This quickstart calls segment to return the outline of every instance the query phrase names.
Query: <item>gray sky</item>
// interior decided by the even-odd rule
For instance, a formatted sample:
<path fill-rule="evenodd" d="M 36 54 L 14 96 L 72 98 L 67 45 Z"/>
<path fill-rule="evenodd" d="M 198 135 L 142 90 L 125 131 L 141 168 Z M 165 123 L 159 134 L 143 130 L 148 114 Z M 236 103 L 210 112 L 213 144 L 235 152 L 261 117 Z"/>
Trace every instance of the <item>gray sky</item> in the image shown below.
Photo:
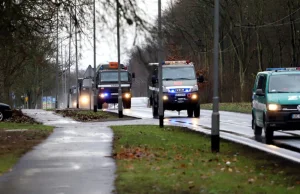
<path fill-rule="evenodd" d="M 98 38 L 97 45 L 97 65 L 100 63 L 106 63 L 110 61 L 117 61 L 117 46 L 116 48 L 117 43 L 116 32 L 112 32 L 106 31 L 102 35 L 97 33 L 97 40 Z M 93 39 L 88 40 L 87 38 L 81 41 L 82 47 L 78 53 L 81 52 L 82 58 L 78 63 L 80 69 L 86 69 L 89 65 L 93 65 Z M 134 37 L 135 31 L 134 27 L 126 27 L 126 33 L 122 35 L 121 40 L 121 62 L 126 62 L 129 58 L 129 51 L 133 46 Z M 158 14 L 158 3 L 157 5 L 158 0 L 145 0 L 143 4 L 140 0 L 137 0 L 139 7 L 147 14 L 142 16 L 145 20 L 146 19 L 152 23 L 153 23 Z M 162 0 L 162 10 L 166 9 L 166 8 L 171 0 Z M 143 37 L 139 37 L 137 44 L 143 42 Z M 92 32 L 90 33 L 92 37 Z M 92 25 L 92 19 L 91 22 Z M 74 47 L 73 50 L 74 52 Z"/>

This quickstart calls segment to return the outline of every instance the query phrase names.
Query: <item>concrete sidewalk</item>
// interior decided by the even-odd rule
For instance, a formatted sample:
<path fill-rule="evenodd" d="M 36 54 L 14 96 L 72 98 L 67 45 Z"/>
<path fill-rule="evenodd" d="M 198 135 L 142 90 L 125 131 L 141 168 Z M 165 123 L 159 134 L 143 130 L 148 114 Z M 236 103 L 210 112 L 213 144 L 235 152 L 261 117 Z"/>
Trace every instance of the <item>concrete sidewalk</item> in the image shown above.
<path fill-rule="evenodd" d="M 111 193 L 114 189 L 115 170 L 116 168 L 113 158 L 111 159 L 113 134 L 111 129 L 104 123 L 80 123 L 64 117 L 56 115 L 52 112 L 40 110 L 23 110 L 24 113 L 47 125 L 51 125 L 56 127 L 55 131 L 48 139 L 28 153 L 24 155 L 10 173 L 5 174 L 0 177 L 0 193 L 3 194 L 103 194 Z"/>

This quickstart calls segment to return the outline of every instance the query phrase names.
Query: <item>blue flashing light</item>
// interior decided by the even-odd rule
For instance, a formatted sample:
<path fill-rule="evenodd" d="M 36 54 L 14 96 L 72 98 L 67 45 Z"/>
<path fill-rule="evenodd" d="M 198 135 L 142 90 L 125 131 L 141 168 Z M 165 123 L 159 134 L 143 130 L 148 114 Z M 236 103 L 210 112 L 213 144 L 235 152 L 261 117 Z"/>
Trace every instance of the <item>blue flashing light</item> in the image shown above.
<path fill-rule="evenodd" d="M 184 92 L 190 92 L 190 89 L 184 89 Z"/>
<path fill-rule="evenodd" d="M 176 90 L 174 89 L 170 89 L 171 94 L 172 93 L 176 93 Z"/>
<path fill-rule="evenodd" d="M 104 97 L 107 97 L 109 94 L 108 93 L 104 93 Z"/>
<path fill-rule="evenodd" d="M 266 71 L 275 71 L 282 70 L 286 70 L 286 68 L 267 68 Z"/>

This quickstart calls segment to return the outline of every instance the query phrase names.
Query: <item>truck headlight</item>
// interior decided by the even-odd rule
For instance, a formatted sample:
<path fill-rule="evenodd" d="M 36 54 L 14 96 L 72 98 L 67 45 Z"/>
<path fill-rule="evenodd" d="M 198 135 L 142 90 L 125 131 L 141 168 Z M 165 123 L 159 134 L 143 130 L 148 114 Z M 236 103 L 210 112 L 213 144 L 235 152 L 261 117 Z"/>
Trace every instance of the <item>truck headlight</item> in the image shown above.
<path fill-rule="evenodd" d="M 83 96 L 81 99 L 81 102 L 84 104 L 88 103 L 89 100 L 87 96 Z"/>
<path fill-rule="evenodd" d="M 168 96 L 164 95 L 163 98 L 163 100 L 168 100 Z"/>
<path fill-rule="evenodd" d="M 125 93 L 124 96 L 126 98 L 130 98 L 131 96 L 131 94 L 129 93 Z"/>
<path fill-rule="evenodd" d="M 191 99 L 195 100 L 198 99 L 198 95 L 196 94 L 192 94 Z"/>
<path fill-rule="evenodd" d="M 269 104 L 268 106 L 268 110 L 273 111 L 281 110 L 281 106 L 277 104 Z"/>

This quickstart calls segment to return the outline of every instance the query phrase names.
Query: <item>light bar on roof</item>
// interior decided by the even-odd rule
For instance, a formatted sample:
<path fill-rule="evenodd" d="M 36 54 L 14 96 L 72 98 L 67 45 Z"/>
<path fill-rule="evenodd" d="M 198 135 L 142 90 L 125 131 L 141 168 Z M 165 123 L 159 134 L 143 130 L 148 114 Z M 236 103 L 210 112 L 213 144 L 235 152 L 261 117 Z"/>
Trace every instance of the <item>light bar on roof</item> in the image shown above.
<path fill-rule="evenodd" d="M 266 71 L 300 71 L 300 67 L 292 67 L 290 68 L 267 68 Z"/>

